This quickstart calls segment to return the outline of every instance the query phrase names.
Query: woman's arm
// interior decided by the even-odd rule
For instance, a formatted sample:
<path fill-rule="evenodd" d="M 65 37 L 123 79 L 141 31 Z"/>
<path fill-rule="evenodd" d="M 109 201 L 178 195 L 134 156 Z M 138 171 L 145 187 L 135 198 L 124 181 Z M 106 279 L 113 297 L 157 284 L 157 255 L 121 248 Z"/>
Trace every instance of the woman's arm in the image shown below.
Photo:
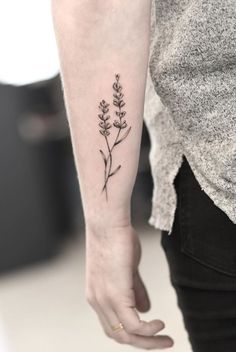
<path fill-rule="evenodd" d="M 138 266 L 141 254 L 140 242 L 131 224 L 130 211 L 131 196 L 137 172 L 143 120 L 143 108 L 149 50 L 150 0 L 123 1 L 119 0 L 52 0 L 53 17 L 60 58 L 62 79 L 76 165 L 79 179 L 86 226 L 86 257 L 87 285 L 86 289 L 88 300 L 96 310 L 106 333 L 118 341 L 132 344 L 141 347 L 160 347 L 171 343 L 168 337 L 153 337 L 164 325 L 158 319 L 149 323 L 140 321 L 134 306 L 143 311 L 149 309 L 149 303 L 147 293 L 138 273 Z M 111 324 L 119 324 L 121 320 L 125 329 L 117 334 L 111 331 Z"/>
<path fill-rule="evenodd" d="M 54 0 L 53 5 L 54 21 L 61 62 L 61 70 L 64 87 L 65 98 L 71 130 L 75 157 L 78 171 L 85 216 L 87 224 L 116 225 L 126 224 L 130 222 L 130 198 L 137 171 L 143 118 L 143 108 L 149 44 L 149 1 L 138 0 L 129 2 L 109 0 L 84 0 L 78 1 Z M 125 116 L 121 120 L 126 121 L 127 127 L 120 130 L 118 141 L 129 131 L 128 136 L 120 143 L 113 147 L 119 128 L 114 126 L 114 119 L 120 123 L 120 119 L 115 113 L 120 111 L 124 112 Z M 112 85 L 117 82 L 116 74 L 120 74 L 117 86 L 121 87 L 122 101 L 126 104 L 120 108 L 113 103 L 113 94 L 117 94 Z M 107 180 L 105 191 L 101 193 L 104 183 L 104 162 L 103 155 L 100 150 L 104 153 L 107 161 L 106 174 L 114 172 L 120 164 L 120 169 Z M 111 126 L 107 131 L 106 137 L 99 132 L 105 129 L 98 124 L 103 122 L 98 115 L 103 115 L 103 120 L 110 116 L 106 123 L 107 127 Z M 103 100 L 109 104 L 109 110 L 105 115 L 99 107 Z M 108 149 L 107 142 L 110 146 L 112 159 L 108 155 Z"/>

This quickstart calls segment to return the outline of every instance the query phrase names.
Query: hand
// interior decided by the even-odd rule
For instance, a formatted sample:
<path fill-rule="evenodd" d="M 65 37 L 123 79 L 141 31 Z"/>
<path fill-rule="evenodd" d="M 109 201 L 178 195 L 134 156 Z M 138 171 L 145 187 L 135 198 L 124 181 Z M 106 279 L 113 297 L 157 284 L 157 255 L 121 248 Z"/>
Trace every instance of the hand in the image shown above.
<path fill-rule="evenodd" d="M 104 230 L 86 230 L 86 297 L 88 302 L 95 310 L 102 325 L 105 334 L 120 343 L 125 344 L 129 344 L 139 348 L 148 349 L 161 349 L 173 346 L 173 341 L 168 335 L 154 335 L 164 328 L 164 323 L 157 319 L 147 322 L 140 319 L 136 309 L 141 312 L 147 312 L 150 308 L 150 301 L 145 287 L 139 273 L 138 267 L 141 257 L 141 247 L 139 238 L 132 225 L 121 227 L 108 228 Z M 116 332 L 112 330 L 112 326 L 118 326 L 121 321 L 124 328 Z"/>

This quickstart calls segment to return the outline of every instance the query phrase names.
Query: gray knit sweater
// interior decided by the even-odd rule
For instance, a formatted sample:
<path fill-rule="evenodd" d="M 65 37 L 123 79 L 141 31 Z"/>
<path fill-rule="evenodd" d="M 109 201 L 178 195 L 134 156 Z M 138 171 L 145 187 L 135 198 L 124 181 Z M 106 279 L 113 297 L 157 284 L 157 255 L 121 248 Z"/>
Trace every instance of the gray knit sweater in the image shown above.
<path fill-rule="evenodd" d="M 150 162 L 154 184 L 152 203 L 152 213 L 148 222 L 156 228 L 166 230 L 171 233 L 177 201 L 173 181 L 182 163 L 182 155 L 186 157 L 202 190 L 211 198 L 215 205 L 222 209 L 232 222 L 236 223 L 236 0 L 153 0 L 152 13 L 150 57 L 144 116 L 151 140 Z"/>

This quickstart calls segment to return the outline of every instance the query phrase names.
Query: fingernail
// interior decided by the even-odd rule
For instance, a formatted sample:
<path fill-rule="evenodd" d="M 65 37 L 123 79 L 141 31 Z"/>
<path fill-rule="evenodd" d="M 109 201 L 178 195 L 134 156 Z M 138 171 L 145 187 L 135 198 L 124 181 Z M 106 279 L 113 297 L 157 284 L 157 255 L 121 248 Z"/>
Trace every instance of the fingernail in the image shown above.
<path fill-rule="evenodd" d="M 172 347 L 174 344 L 174 340 L 170 338 L 168 343 L 168 347 Z"/>

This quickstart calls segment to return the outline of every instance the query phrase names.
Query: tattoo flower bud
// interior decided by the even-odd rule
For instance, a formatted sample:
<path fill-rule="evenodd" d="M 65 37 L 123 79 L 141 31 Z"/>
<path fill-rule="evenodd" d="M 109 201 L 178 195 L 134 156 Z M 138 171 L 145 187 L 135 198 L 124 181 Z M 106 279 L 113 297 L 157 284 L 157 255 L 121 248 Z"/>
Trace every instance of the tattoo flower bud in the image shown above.
<path fill-rule="evenodd" d="M 125 103 L 122 99 L 120 102 L 119 100 L 119 106 L 121 109 L 124 105 L 125 107 Z"/>
<path fill-rule="evenodd" d="M 113 97 L 118 100 L 122 99 L 124 96 L 122 93 L 116 93 L 112 95 L 114 96 Z"/>
<path fill-rule="evenodd" d="M 127 124 L 125 120 L 122 122 L 121 129 L 122 127 L 122 129 L 127 127 Z"/>
<path fill-rule="evenodd" d="M 117 128 L 121 128 L 121 123 L 119 121 L 115 120 L 113 123 L 113 125 Z"/>
<path fill-rule="evenodd" d="M 109 110 L 109 104 L 104 101 L 106 100 L 102 100 L 99 105 L 99 109 L 104 113 L 102 114 L 106 114 Z"/>
<path fill-rule="evenodd" d="M 105 137 L 105 136 L 109 136 L 110 134 L 111 133 L 107 130 L 99 130 L 100 133 Z"/>
<path fill-rule="evenodd" d="M 99 127 L 101 127 L 100 133 L 105 137 L 110 135 L 110 132 L 107 130 L 109 129 L 113 126 L 108 122 L 107 121 L 110 117 L 109 115 L 105 115 L 108 113 L 109 109 L 109 104 L 104 100 L 102 100 L 99 105 L 99 107 L 102 112 L 102 114 L 98 114 L 99 119 L 103 121 L 100 121 L 99 123 Z"/>
<path fill-rule="evenodd" d="M 102 100 L 100 103 L 101 107 L 103 107 L 107 108 L 109 106 L 108 102 L 107 104 L 105 100 Z"/>
<path fill-rule="evenodd" d="M 120 78 L 120 75 L 118 74 L 116 74 L 115 77 L 118 82 Z"/>
<path fill-rule="evenodd" d="M 115 112 L 118 117 L 123 118 L 126 114 L 126 112 L 124 111 L 120 112 L 122 111 L 117 111 Z"/>
<path fill-rule="evenodd" d="M 113 85 L 113 89 L 116 91 L 118 91 L 119 87 L 119 85 L 115 82 Z"/>
<path fill-rule="evenodd" d="M 115 120 L 113 124 L 116 128 L 118 128 L 122 129 L 127 127 L 127 125 L 126 121 L 123 121 L 123 122 Z"/>

